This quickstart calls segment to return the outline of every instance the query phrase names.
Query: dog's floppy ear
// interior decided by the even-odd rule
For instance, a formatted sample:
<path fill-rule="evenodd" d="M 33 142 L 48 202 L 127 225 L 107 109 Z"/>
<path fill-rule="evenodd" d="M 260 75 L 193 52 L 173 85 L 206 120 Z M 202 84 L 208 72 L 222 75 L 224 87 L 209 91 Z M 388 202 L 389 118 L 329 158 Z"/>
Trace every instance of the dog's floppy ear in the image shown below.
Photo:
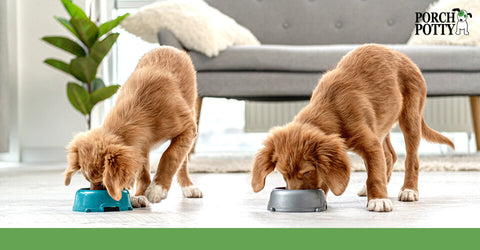
<path fill-rule="evenodd" d="M 68 166 L 64 173 L 65 177 L 65 185 L 67 186 L 70 184 L 72 176 L 78 171 L 80 170 L 80 168 L 78 156 L 78 148 L 77 146 L 73 141 L 67 148 L 69 151 L 67 156 Z"/>
<path fill-rule="evenodd" d="M 459 8 L 456 8 L 452 9 L 452 13 L 453 12 L 457 11 L 460 12 L 460 9 Z"/>
<path fill-rule="evenodd" d="M 142 155 L 132 148 L 128 146 L 125 146 L 113 144 L 108 146 L 106 150 L 104 161 L 103 183 L 107 190 L 110 196 L 115 200 L 119 201 L 122 197 L 122 191 L 129 182 L 134 175 L 137 167 L 141 166 L 142 162 Z"/>
<path fill-rule="evenodd" d="M 350 176 L 350 164 L 345 145 L 343 139 L 335 135 L 324 135 L 322 136 L 317 136 L 311 140 L 309 145 L 311 158 L 310 160 L 320 173 L 321 178 L 335 195 L 341 195 L 345 190 L 348 184 Z"/>
<path fill-rule="evenodd" d="M 471 13 L 467 13 L 467 15 L 471 18 L 472 18 L 472 14 Z"/>
<path fill-rule="evenodd" d="M 253 167 L 252 172 L 252 180 L 251 184 L 254 192 L 258 192 L 264 189 L 266 176 L 272 172 L 275 168 L 275 164 L 272 159 L 273 154 L 274 150 L 274 146 L 271 140 L 267 139 L 264 143 L 264 148 L 260 149 L 255 158 Z"/>

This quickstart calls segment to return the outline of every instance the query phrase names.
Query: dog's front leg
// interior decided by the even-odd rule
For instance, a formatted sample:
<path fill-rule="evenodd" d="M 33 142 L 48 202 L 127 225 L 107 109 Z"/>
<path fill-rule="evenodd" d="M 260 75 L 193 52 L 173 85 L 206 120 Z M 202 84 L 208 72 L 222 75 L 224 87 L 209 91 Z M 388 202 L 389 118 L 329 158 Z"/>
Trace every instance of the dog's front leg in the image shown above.
<path fill-rule="evenodd" d="M 394 150 L 390 140 L 390 134 L 388 134 L 385 138 L 382 145 L 383 145 L 384 157 L 385 155 L 387 170 L 386 168 L 387 180 L 387 184 L 389 183 L 394 165 L 397 160 L 397 156 Z M 360 196 L 367 196 L 367 188 L 365 183 L 362 188 L 358 191 L 357 195 Z"/>
<path fill-rule="evenodd" d="M 142 166 L 138 171 L 137 175 L 136 176 L 136 191 L 135 196 L 131 196 L 131 198 L 132 206 L 136 208 L 143 207 L 147 207 L 151 204 L 150 203 L 145 195 L 145 192 L 151 182 L 150 177 L 150 172 L 149 153 L 148 149 L 145 149 L 146 153 L 144 153 L 144 162 Z"/>
<path fill-rule="evenodd" d="M 150 169 L 149 152 L 147 148 L 146 153 L 144 153 L 144 162 L 142 166 L 138 171 L 137 175 L 136 176 L 136 192 L 135 196 L 145 196 L 145 194 L 146 190 L 151 183 L 150 174 Z"/>
<path fill-rule="evenodd" d="M 195 129 L 189 129 L 171 140 L 170 146 L 167 149 L 163 154 L 160 161 L 155 175 L 152 182 L 146 191 L 146 195 L 149 201 L 153 203 L 157 203 L 166 198 L 168 191 L 170 188 L 173 177 L 186 157 L 193 143 L 193 141 L 196 135 Z"/>
<path fill-rule="evenodd" d="M 132 206 L 135 208 L 148 207 L 150 206 L 150 202 L 148 200 L 145 196 L 130 196 Z"/>
<path fill-rule="evenodd" d="M 364 141 L 358 151 L 361 155 L 365 163 L 367 172 L 367 178 L 366 185 L 368 200 L 367 206 L 369 211 L 384 212 L 392 211 L 393 207 L 392 202 L 388 198 L 387 187 L 386 162 L 382 146 L 379 140 L 375 138 Z"/>

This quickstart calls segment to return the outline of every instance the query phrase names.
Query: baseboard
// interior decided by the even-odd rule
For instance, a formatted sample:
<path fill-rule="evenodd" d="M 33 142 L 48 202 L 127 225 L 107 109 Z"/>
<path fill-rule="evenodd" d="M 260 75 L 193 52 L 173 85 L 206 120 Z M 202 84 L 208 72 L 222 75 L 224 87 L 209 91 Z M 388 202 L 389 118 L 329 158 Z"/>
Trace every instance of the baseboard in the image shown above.
<path fill-rule="evenodd" d="M 66 155 L 67 157 L 67 150 L 63 147 L 23 147 L 21 150 L 21 161 L 24 162 L 66 162 L 67 160 Z"/>

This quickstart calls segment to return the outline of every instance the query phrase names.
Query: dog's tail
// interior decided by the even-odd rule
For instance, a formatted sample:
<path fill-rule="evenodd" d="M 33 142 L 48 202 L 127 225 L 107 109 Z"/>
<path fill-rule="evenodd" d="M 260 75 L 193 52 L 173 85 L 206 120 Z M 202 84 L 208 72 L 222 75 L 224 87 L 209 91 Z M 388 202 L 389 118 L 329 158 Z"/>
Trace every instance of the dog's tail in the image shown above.
<path fill-rule="evenodd" d="M 436 131 L 427 126 L 427 125 L 422 117 L 422 137 L 428 141 L 431 142 L 443 144 L 450 146 L 453 150 L 455 150 L 455 146 L 454 146 L 453 142 L 446 137 L 442 135 Z"/>

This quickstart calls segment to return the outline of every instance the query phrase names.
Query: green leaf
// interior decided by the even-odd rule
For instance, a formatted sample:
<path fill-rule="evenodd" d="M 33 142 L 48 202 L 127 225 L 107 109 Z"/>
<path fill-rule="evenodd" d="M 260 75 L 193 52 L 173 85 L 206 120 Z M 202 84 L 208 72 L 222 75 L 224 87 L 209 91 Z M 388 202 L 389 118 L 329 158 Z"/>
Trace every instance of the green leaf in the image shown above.
<path fill-rule="evenodd" d="M 79 80 L 83 82 L 92 82 L 95 78 L 97 71 L 98 64 L 92 59 L 89 57 L 77 57 L 79 58 L 72 59 L 70 63 L 70 71 L 71 71 L 73 76 L 74 76 Z"/>
<path fill-rule="evenodd" d="M 78 6 L 71 2 L 73 1 L 70 0 L 61 0 L 65 8 L 72 18 L 73 17 L 84 18 L 88 18 L 84 11 Z"/>
<path fill-rule="evenodd" d="M 67 85 L 67 95 L 69 100 L 73 107 L 83 114 L 85 115 L 90 114 L 93 106 L 91 103 L 91 99 L 90 95 L 82 86 L 78 84 L 73 82 L 69 82 Z"/>
<path fill-rule="evenodd" d="M 91 48 L 93 44 L 97 41 L 98 35 L 98 28 L 90 19 L 86 18 L 79 18 L 73 17 L 70 21 L 70 22 L 75 30 L 79 36 L 80 40 L 89 48 Z"/>
<path fill-rule="evenodd" d="M 91 103 L 93 107 L 96 103 L 97 103 L 106 99 L 114 95 L 118 90 L 120 86 L 121 85 L 113 85 L 99 89 L 92 93 L 91 98 Z"/>
<path fill-rule="evenodd" d="M 92 47 L 90 51 L 90 55 L 89 56 L 99 64 L 101 63 L 103 59 L 110 50 L 116 41 L 119 35 L 118 33 L 113 33 L 109 35 L 108 35 L 104 40 L 96 42 Z"/>
<path fill-rule="evenodd" d="M 72 74 L 70 70 L 70 65 L 64 62 L 57 59 L 49 58 L 43 62 L 58 69 L 66 73 L 71 75 Z"/>
<path fill-rule="evenodd" d="M 77 32 L 75 30 L 72 25 L 68 20 L 64 18 L 54 16 L 56 17 L 54 18 L 58 21 L 73 34 L 79 39 L 81 39 Z"/>
<path fill-rule="evenodd" d="M 122 20 L 130 14 L 128 12 L 126 15 L 120 16 L 115 19 L 104 23 L 99 26 L 99 34 L 98 36 L 100 37 L 107 33 L 120 24 L 121 21 L 124 21 Z"/>
<path fill-rule="evenodd" d="M 65 37 L 53 36 L 46 36 L 48 37 L 43 37 L 42 40 L 46 41 L 52 45 L 62 49 L 70 53 L 79 57 L 87 55 L 84 49 L 79 45 L 75 42 L 70 39 Z"/>
<path fill-rule="evenodd" d="M 97 90 L 105 87 L 104 81 L 100 78 L 95 78 L 93 82 L 92 83 L 92 92 L 95 92 Z"/>

